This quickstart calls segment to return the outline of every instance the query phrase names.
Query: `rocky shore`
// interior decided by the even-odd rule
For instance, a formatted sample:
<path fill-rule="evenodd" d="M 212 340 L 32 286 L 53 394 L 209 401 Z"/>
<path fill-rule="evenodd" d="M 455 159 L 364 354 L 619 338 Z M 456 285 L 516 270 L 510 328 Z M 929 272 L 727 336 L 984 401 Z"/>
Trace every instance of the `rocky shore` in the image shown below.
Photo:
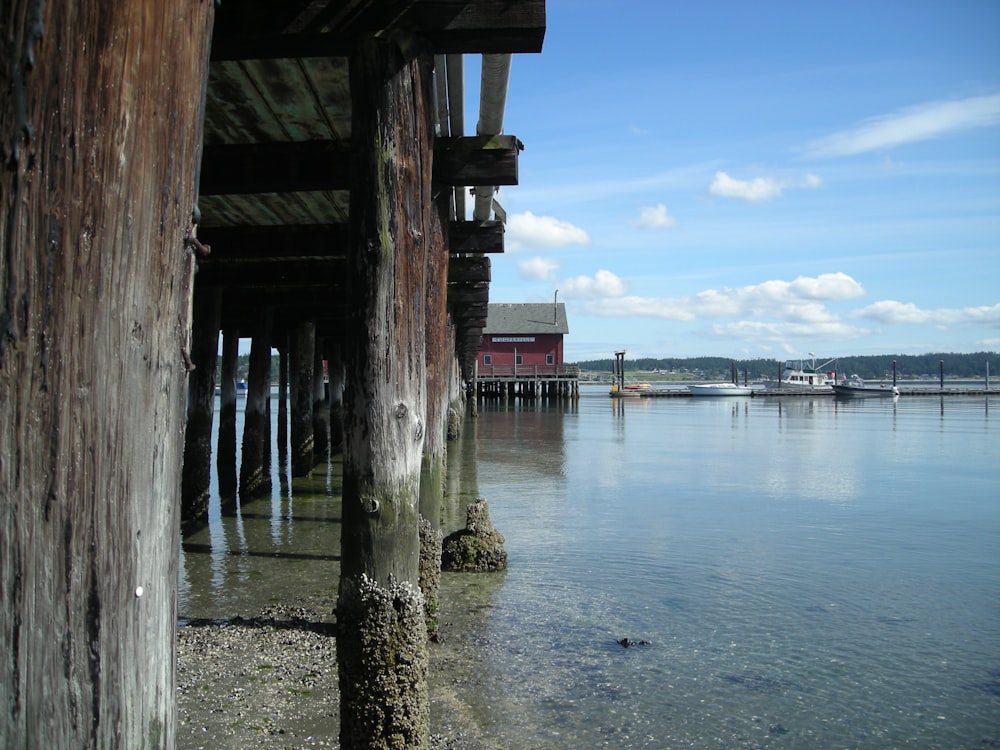
<path fill-rule="evenodd" d="M 267 607 L 255 617 L 219 621 L 197 620 L 182 623 L 177 632 L 177 690 L 178 716 L 177 747 L 181 750 L 234 750 L 339 747 L 338 735 L 339 719 L 338 676 L 333 615 L 302 607 Z M 484 739 L 451 687 L 461 666 L 446 646 L 431 644 L 432 750 L 493 750 L 493 746 Z"/>

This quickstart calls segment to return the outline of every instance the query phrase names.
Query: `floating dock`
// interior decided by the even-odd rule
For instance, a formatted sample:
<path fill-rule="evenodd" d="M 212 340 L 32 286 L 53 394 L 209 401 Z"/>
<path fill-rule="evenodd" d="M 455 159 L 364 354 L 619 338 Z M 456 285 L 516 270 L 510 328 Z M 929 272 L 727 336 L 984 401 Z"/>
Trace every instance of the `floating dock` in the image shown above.
<path fill-rule="evenodd" d="M 971 388 L 899 387 L 899 397 L 918 397 L 941 396 L 955 397 L 994 396 L 1000 395 L 1000 388 Z M 664 389 L 651 388 L 640 390 L 622 390 L 608 393 L 613 398 L 689 398 L 693 396 L 687 389 Z M 790 388 L 762 388 L 752 392 L 751 396 L 772 398 L 779 397 L 835 397 L 834 391 L 821 391 Z M 746 398 L 744 397 L 722 396 L 714 398 Z"/>

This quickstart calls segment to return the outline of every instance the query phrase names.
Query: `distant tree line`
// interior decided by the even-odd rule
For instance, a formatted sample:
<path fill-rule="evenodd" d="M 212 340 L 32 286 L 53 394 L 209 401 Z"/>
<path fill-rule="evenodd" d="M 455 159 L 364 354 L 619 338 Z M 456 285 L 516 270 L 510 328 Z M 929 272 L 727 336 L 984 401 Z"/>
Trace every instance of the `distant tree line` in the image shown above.
<path fill-rule="evenodd" d="M 945 378 L 983 378 L 986 373 L 986 362 L 990 361 L 990 376 L 1000 378 L 1000 355 L 996 352 L 977 352 L 968 354 L 950 353 L 931 353 L 920 355 L 879 355 L 839 357 L 824 370 L 846 375 L 857 374 L 866 379 L 877 379 L 891 377 L 894 360 L 898 379 L 939 378 L 942 361 Z M 787 360 L 761 358 L 736 360 L 720 357 L 692 357 L 688 358 L 645 358 L 625 359 L 625 370 L 651 372 L 656 370 L 713 379 L 729 379 L 734 361 L 741 381 L 745 371 L 747 379 L 776 378 Z M 612 372 L 613 358 L 575 362 L 583 371 Z M 803 358 L 804 368 L 809 369 L 809 358 Z M 827 360 L 818 359 L 816 365 L 824 364 Z M 797 362 L 800 358 L 788 358 Z"/>

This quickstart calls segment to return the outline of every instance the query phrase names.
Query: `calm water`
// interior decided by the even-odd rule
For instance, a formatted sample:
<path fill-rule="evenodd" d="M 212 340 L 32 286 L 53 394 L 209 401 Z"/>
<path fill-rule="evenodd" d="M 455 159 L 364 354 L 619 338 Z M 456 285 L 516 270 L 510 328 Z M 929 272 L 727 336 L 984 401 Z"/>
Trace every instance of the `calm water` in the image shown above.
<path fill-rule="evenodd" d="M 485 406 L 450 453 L 451 525 L 457 524 L 468 496 L 478 493 L 489 499 L 494 523 L 506 536 L 510 568 L 504 575 L 446 575 L 442 585 L 444 642 L 436 647 L 443 670 L 435 676 L 485 738 L 481 746 L 520 748 L 976 748 L 1000 746 L 1000 399 L 971 398 L 838 401 L 831 398 L 611 400 L 601 386 L 567 407 Z M 234 616 L 289 596 L 289 581 L 300 580 L 302 599 L 333 603 L 339 538 L 336 470 L 276 489 L 275 496 L 187 540 L 205 554 L 186 553 L 181 572 L 181 616 Z M 620 638 L 649 643 L 623 649 Z"/>

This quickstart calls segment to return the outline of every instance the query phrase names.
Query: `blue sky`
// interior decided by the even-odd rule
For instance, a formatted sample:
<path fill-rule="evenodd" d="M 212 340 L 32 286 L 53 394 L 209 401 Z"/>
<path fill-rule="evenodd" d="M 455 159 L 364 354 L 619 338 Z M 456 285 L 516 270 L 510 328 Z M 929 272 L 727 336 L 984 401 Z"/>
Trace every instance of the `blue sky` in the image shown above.
<path fill-rule="evenodd" d="M 565 301 L 570 323 L 566 360 L 606 357 L 623 348 L 632 357 L 777 357 L 815 352 L 822 357 L 886 353 L 1000 351 L 1000 2 L 985 0 L 790 2 L 548 0 L 546 41 L 540 55 L 515 55 L 503 129 L 523 141 L 518 186 L 502 188 L 497 197 L 507 214 L 506 253 L 493 257 L 491 301 L 507 302 Z M 478 59 L 466 57 L 466 130 L 473 133 L 478 113 Z"/>

